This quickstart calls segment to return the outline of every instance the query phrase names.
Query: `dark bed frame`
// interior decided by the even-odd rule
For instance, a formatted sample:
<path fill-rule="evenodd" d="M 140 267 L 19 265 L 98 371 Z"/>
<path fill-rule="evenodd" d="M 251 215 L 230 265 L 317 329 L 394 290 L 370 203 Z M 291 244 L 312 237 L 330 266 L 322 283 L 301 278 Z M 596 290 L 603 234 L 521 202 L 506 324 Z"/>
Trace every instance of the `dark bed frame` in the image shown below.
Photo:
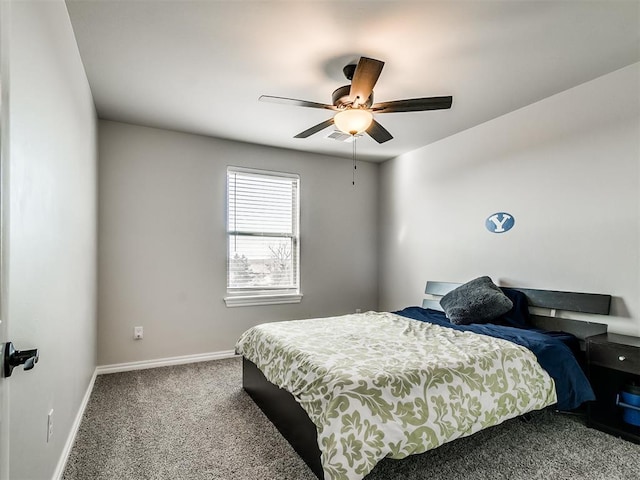
<path fill-rule="evenodd" d="M 255 364 L 243 357 L 243 388 L 320 480 L 324 478 L 321 462 L 321 453 L 317 444 L 317 429 L 306 413 L 290 393 L 269 382 Z M 609 315 L 612 296 L 598 294 L 567 292 L 509 287 L 524 292 L 528 299 L 529 306 L 541 309 L 550 309 L 550 315 L 532 314 L 533 325 L 550 330 L 563 331 L 573 334 L 582 340 L 588 336 L 606 333 L 607 325 L 589 321 L 567 319 L 554 316 L 558 310 L 601 315 Z M 423 301 L 423 307 L 441 310 L 438 299 L 461 284 L 446 282 L 427 282 L 425 293 L 430 297 Z"/>

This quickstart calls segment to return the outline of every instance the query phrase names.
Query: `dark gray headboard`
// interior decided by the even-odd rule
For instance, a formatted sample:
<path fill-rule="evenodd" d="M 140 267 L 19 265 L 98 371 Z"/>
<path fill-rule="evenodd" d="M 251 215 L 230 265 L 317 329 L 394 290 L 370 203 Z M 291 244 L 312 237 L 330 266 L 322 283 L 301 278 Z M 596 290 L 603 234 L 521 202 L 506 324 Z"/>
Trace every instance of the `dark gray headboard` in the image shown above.
<path fill-rule="evenodd" d="M 532 321 L 534 325 L 547 330 L 559 330 L 574 334 L 578 338 L 583 339 L 588 336 L 607 332 L 607 325 L 589 320 L 579 320 L 564 318 L 556 316 L 557 311 L 565 311 L 589 314 L 608 315 L 610 311 L 611 295 L 532 289 L 508 286 L 523 293 L 527 296 L 529 307 L 544 309 L 549 309 L 549 315 L 532 312 Z M 442 311 L 438 300 L 443 296 L 460 285 L 459 283 L 427 281 L 425 292 L 429 297 L 423 300 L 422 307 Z"/>

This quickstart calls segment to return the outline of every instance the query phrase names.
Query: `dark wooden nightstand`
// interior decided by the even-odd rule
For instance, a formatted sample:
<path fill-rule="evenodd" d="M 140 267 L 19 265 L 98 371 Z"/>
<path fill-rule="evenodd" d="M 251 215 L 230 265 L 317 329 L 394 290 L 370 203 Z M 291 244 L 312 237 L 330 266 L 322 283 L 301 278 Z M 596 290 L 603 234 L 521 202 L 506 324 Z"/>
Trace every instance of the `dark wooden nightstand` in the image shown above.
<path fill-rule="evenodd" d="M 590 382 L 596 396 L 596 401 L 590 402 L 588 410 L 588 425 L 592 427 L 640 444 L 640 427 L 623 422 L 623 409 L 616 405 L 616 396 L 623 390 L 625 385 L 633 383 L 640 386 L 640 337 L 634 337 L 609 333 L 587 337 L 587 365 Z"/>

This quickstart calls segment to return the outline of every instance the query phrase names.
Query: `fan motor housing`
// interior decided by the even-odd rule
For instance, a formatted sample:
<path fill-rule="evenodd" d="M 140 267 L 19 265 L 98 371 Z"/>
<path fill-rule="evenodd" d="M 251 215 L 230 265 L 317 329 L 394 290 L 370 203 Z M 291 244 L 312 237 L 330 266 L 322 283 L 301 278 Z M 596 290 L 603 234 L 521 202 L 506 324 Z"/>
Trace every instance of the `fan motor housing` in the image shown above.
<path fill-rule="evenodd" d="M 349 94 L 350 94 L 351 85 L 346 85 L 336 89 L 332 94 L 332 99 L 333 105 L 339 108 L 343 108 L 352 104 Z M 366 108 L 370 108 L 373 103 L 373 91 L 366 102 L 359 104 L 359 107 Z"/>
<path fill-rule="evenodd" d="M 356 69 L 358 64 L 354 63 L 353 64 L 349 64 L 344 67 L 343 69 L 343 73 L 348 80 L 350 81 L 352 80 Z"/>

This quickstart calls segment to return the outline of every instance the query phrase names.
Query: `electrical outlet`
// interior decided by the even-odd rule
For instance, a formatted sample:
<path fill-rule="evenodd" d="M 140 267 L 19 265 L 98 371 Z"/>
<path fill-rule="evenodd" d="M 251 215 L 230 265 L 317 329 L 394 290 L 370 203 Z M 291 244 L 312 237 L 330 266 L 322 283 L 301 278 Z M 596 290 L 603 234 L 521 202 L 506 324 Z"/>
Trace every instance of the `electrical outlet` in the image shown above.
<path fill-rule="evenodd" d="M 47 421 L 47 443 L 50 441 L 53 435 L 53 415 L 54 411 L 55 410 L 51 409 L 48 414 Z"/>
<path fill-rule="evenodd" d="M 361 313 L 361 309 L 360 308 L 356 308 L 355 311 L 356 315 L 357 314 Z"/>
<path fill-rule="evenodd" d="M 134 328 L 134 339 L 137 340 L 143 339 L 143 327 L 141 326 L 137 326 L 135 327 Z"/>

